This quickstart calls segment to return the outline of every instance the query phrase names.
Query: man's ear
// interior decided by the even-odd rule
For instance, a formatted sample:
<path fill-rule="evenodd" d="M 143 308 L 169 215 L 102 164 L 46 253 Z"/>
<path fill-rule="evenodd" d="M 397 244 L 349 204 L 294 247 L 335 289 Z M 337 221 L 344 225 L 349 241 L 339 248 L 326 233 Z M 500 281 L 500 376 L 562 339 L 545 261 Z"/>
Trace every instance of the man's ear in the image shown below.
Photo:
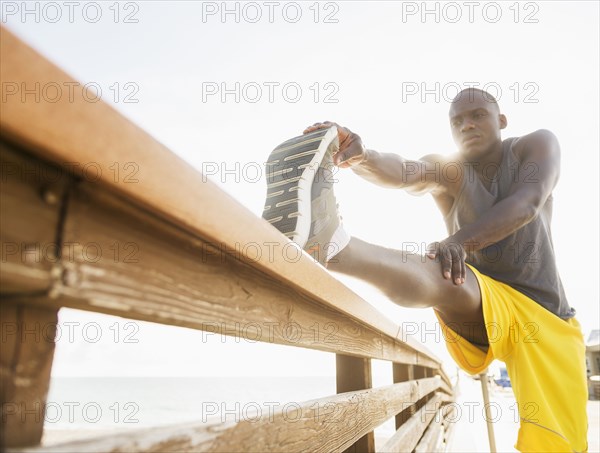
<path fill-rule="evenodd" d="M 500 129 L 504 129 L 507 127 L 508 123 L 506 116 L 503 114 L 499 114 Z"/>

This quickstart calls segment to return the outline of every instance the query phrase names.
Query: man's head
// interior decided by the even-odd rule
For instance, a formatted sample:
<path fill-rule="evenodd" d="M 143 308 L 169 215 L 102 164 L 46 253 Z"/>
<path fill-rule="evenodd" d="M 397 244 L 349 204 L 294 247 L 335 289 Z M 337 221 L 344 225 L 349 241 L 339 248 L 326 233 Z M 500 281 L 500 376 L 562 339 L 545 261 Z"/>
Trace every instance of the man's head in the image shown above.
<path fill-rule="evenodd" d="M 507 126 L 507 119 L 500 111 L 496 99 L 487 92 L 474 88 L 468 88 L 458 93 L 451 103 L 449 114 L 452 135 L 461 155 L 470 160 L 476 160 L 482 157 L 491 150 L 501 141 L 500 131 Z"/>

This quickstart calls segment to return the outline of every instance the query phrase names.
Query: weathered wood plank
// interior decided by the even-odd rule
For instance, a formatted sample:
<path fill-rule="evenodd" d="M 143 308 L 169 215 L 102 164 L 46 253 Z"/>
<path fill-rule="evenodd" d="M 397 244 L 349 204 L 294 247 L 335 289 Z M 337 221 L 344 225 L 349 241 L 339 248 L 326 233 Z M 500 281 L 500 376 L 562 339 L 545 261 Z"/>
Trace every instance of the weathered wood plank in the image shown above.
<path fill-rule="evenodd" d="M 436 394 L 397 430 L 394 434 L 378 451 L 382 453 L 387 453 L 413 451 L 423 434 L 425 430 L 429 425 L 431 421 L 438 412 L 442 401 L 440 394 Z"/>
<path fill-rule="evenodd" d="M 136 319 L 182 326 L 255 340 L 407 363 L 428 363 L 434 367 L 437 363 L 400 342 L 377 331 L 372 327 L 319 302 L 242 262 L 215 244 L 209 244 L 135 206 L 117 198 L 114 194 L 97 192 L 97 188 L 84 182 L 71 190 L 62 236 L 61 280 L 56 281 L 52 289 L 56 305 L 89 310 Z M 48 304 L 47 299 L 40 299 L 39 303 Z"/>
<path fill-rule="evenodd" d="M 39 444 L 42 436 L 46 401 L 49 387 L 51 367 L 54 353 L 57 318 L 57 309 L 36 308 L 19 305 L 16 299 L 13 303 L 4 302 L 0 304 L 1 335 L 0 350 L 0 395 L 1 411 L 0 434 L 0 450 L 10 447 L 20 447 Z"/>
<path fill-rule="evenodd" d="M 20 452 L 34 452 L 38 453 L 60 451 L 64 453 L 110 451 L 114 453 L 131 451 L 148 452 L 167 451 L 190 452 L 290 452 L 305 451 L 326 453 L 343 451 L 361 437 L 394 415 L 402 406 L 403 401 L 422 397 L 438 388 L 441 379 L 436 377 L 366 390 L 345 393 L 302 403 L 293 411 L 257 414 L 255 419 L 252 413 L 235 422 L 221 422 L 217 420 L 206 423 L 189 423 L 180 425 L 138 430 L 109 437 L 78 441 L 22 450 Z"/>
<path fill-rule="evenodd" d="M 74 90 L 74 97 L 64 96 L 52 103 L 46 100 L 22 102 L 20 96 L 10 95 L 3 98 L 0 128 L 3 135 L 59 165 L 66 165 L 71 162 L 94 163 L 100 168 L 97 189 L 110 187 L 116 193 L 210 243 L 223 244 L 230 250 L 235 250 L 237 244 L 289 244 L 288 240 L 264 220 L 259 218 L 223 191 L 175 154 L 102 101 L 91 103 L 84 98 L 82 90 Z M 257 257 L 253 248 L 241 248 L 239 259 L 275 278 L 287 287 L 297 290 L 347 316 L 363 322 L 382 332 L 389 338 L 403 338 L 402 331 L 397 326 L 320 267 L 305 252 L 292 266 L 280 247 L 275 254 L 263 253 Z M 74 82 L 73 78 L 44 58 L 3 27 L 0 27 L 0 80 L 5 81 L 19 81 L 29 87 L 49 83 L 60 84 Z M 133 162 L 139 170 L 134 184 L 127 184 L 121 179 L 115 180 L 112 168 L 115 163 Z M 413 349 L 429 359 L 425 364 L 441 362 L 427 348 L 409 337 L 406 343 Z M 75 173 L 83 174 L 83 165 L 72 169 Z"/>
<path fill-rule="evenodd" d="M 440 409 L 427 428 L 421 439 L 415 448 L 413 453 L 428 453 L 440 451 L 440 446 L 443 440 L 444 431 L 444 427 L 442 423 L 443 417 Z"/>
<path fill-rule="evenodd" d="M 348 356 L 340 354 L 336 354 L 336 373 L 337 393 L 343 393 L 357 390 L 368 389 L 372 388 L 371 359 Z M 374 432 L 370 431 L 345 450 L 345 453 L 352 453 L 375 452 L 375 441 Z"/>

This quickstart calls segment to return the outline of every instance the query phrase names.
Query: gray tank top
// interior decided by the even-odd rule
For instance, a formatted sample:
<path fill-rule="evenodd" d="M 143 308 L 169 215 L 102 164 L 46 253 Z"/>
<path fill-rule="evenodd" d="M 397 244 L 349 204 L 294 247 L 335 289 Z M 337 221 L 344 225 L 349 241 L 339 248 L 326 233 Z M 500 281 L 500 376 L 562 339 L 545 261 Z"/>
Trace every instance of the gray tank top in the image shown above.
<path fill-rule="evenodd" d="M 481 272 L 518 290 L 551 312 L 564 319 L 575 317 L 575 310 L 569 306 L 556 265 L 555 256 L 551 234 L 551 222 L 553 198 L 551 194 L 539 214 L 529 223 L 502 240 L 469 254 L 466 261 Z M 532 164 L 521 164 L 513 153 L 512 146 L 516 138 L 509 138 L 503 141 L 503 157 L 494 177 L 490 176 L 491 186 L 489 191 L 471 166 L 466 166 L 463 173 L 463 181 L 457 197 L 450 211 L 444 219 L 450 236 L 463 226 L 475 222 L 481 215 L 495 204 L 509 195 L 512 181 L 521 180 L 534 182 L 536 178 L 535 169 Z M 483 168 L 484 173 L 492 175 L 494 168 Z"/>

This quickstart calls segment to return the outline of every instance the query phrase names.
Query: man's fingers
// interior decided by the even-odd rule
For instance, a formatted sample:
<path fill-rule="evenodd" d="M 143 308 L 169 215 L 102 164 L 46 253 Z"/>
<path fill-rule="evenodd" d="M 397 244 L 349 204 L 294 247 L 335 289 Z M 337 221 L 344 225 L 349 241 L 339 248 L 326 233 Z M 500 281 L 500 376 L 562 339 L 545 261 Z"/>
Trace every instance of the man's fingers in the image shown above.
<path fill-rule="evenodd" d="M 337 126 L 337 124 L 329 121 L 325 121 L 323 122 L 319 122 L 315 123 L 311 126 L 309 126 L 303 131 L 303 135 L 317 130 L 322 129 L 328 128 L 333 126 Z"/>
<path fill-rule="evenodd" d="M 303 132 L 304 134 L 312 132 L 316 130 L 321 129 L 325 127 L 322 123 L 315 123 L 314 125 L 310 126 L 307 127 Z"/>
<path fill-rule="evenodd" d="M 452 256 L 452 277 L 455 284 L 457 285 L 461 284 L 462 272 L 462 261 L 458 255 L 457 251 L 453 251 Z"/>
<path fill-rule="evenodd" d="M 450 279 L 451 277 L 452 265 L 452 256 L 450 252 L 446 249 L 447 250 L 442 251 L 442 269 L 443 275 L 445 279 Z"/>
<path fill-rule="evenodd" d="M 440 243 L 436 242 L 428 245 L 426 251 L 426 256 L 431 259 L 435 259 L 436 255 L 437 257 L 439 244 Z"/>
<path fill-rule="evenodd" d="M 320 125 L 314 125 L 312 126 L 308 126 L 303 132 L 303 134 L 305 134 L 324 128 L 324 126 Z"/>
<path fill-rule="evenodd" d="M 456 244 L 446 244 L 443 242 L 433 242 L 426 246 L 426 256 L 431 259 L 439 258 L 441 264 L 443 277 L 450 280 L 456 285 L 460 285 L 464 283 L 466 279 L 466 271 L 465 254 L 461 246 L 457 246 Z"/>
<path fill-rule="evenodd" d="M 341 126 L 334 122 L 328 121 L 324 121 L 307 127 L 302 133 L 305 134 L 318 130 L 333 127 L 337 127 L 339 150 L 333 157 L 333 164 L 344 169 L 360 162 L 364 157 L 365 151 L 359 136 L 353 133 L 347 128 Z"/>

